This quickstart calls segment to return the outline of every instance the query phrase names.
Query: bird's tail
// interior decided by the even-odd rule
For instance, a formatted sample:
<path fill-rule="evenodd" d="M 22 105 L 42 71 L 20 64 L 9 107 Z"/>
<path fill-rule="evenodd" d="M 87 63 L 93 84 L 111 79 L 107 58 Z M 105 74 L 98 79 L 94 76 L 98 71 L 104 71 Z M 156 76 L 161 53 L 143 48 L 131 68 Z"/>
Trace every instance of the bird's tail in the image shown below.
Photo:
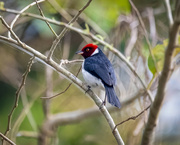
<path fill-rule="evenodd" d="M 117 96 L 113 87 L 104 85 L 107 97 L 109 103 L 112 104 L 112 105 L 117 107 L 120 108 L 121 106 L 120 102 Z"/>

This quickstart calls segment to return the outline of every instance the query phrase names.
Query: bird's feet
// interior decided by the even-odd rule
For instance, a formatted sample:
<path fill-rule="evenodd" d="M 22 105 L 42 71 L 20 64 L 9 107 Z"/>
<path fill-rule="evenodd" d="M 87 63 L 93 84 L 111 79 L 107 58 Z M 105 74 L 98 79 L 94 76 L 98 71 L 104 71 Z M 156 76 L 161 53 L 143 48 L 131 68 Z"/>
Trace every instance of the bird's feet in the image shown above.
<path fill-rule="evenodd" d="M 106 105 L 106 99 L 107 95 L 105 93 L 105 97 L 104 100 L 100 106 L 100 110 L 104 104 L 105 107 Z"/>
<path fill-rule="evenodd" d="M 85 95 L 88 91 L 90 91 L 91 88 L 92 87 L 88 85 L 87 87 L 89 88 L 85 91 Z"/>
<path fill-rule="evenodd" d="M 106 100 L 104 100 L 100 106 L 99 108 L 101 109 L 103 106 L 103 105 L 106 106 Z"/>

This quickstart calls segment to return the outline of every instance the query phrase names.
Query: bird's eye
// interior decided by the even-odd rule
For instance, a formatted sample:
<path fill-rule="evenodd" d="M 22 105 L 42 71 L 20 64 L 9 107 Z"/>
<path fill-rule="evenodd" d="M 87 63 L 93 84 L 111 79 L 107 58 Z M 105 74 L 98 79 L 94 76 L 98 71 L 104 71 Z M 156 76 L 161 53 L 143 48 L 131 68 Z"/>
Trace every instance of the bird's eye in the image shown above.
<path fill-rule="evenodd" d="M 87 52 L 91 49 L 87 48 L 86 51 Z"/>

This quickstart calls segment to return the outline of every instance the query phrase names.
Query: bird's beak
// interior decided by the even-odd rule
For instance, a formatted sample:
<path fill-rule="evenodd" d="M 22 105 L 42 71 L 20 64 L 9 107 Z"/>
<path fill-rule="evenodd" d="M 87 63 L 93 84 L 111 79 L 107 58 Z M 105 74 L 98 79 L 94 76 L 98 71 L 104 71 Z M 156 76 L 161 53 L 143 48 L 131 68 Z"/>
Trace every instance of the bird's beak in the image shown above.
<path fill-rule="evenodd" d="M 80 50 L 81 51 L 77 51 L 76 54 L 83 54 L 84 52 Z"/>

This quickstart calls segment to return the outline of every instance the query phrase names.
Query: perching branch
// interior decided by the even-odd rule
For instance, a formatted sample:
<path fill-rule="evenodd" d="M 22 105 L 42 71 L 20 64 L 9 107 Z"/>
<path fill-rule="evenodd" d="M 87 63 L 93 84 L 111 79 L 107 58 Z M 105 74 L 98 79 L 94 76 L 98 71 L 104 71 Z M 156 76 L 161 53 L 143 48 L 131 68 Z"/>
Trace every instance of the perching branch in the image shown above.
<path fill-rule="evenodd" d="M 25 44 L 24 43 L 23 47 L 15 40 L 7 38 L 3 36 L 0 36 L 0 41 L 4 41 L 3 42 L 21 50 L 27 53 L 28 54 L 33 56 L 33 55 L 41 62 L 52 67 L 52 68 L 58 72 L 59 72 L 63 75 L 69 80 L 73 82 L 74 82 L 74 84 L 81 88 L 81 89 L 85 91 L 88 90 L 88 87 L 85 85 L 76 77 L 71 73 L 65 69 L 61 66 L 60 66 L 55 62 L 52 60 L 48 60 L 46 56 L 39 52 L 29 46 Z M 114 129 L 115 125 L 114 121 L 113 120 L 108 111 L 104 105 L 102 107 L 102 100 L 95 94 L 94 94 L 91 90 L 86 93 L 87 94 L 93 99 L 96 104 L 100 109 L 101 113 L 103 114 L 109 125 L 112 131 Z M 116 140 L 119 145 L 124 145 L 124 143 L 117 129 L 114 130 L 113 134 Z"/>
<path fill-rule="evenodd" d="M 175 48 L 176 43 L 177 39 L 180 22 L 180 1 L 178 0 L 177 0 L 176 11 L 175 16 L 174 23 L 170 29 L 169 36 L 169 42 L 165 55 L 165 59 L 163 68 L 162 73 L 159 80 L 158 88 L 157 93 L 155 97 L 155 99 L 151 107 L 149 116 L 148 121 L 143 134 L 142 141 L 141 145 L 148 145 L 152 144 L 153 139 L 153 135 L 156 125 L 158 117 L 161 107 L 162 106 L 165 94 L 165 89 L 169 76 L 171 69 L 172 55 Z"/>

